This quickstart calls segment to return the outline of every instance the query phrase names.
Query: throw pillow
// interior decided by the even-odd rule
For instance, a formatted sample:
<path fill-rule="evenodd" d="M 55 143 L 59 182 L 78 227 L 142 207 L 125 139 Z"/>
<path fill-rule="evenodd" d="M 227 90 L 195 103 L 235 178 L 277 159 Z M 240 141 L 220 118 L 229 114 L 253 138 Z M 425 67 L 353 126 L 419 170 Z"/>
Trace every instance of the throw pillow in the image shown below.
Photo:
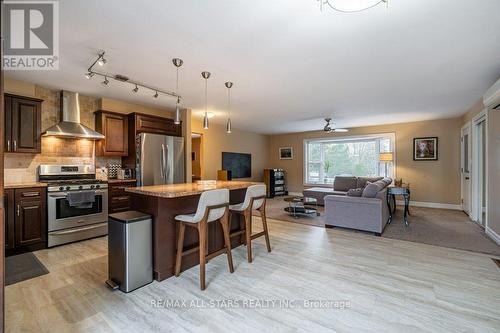
<path fill-rule="evenodd" d="M 349 189 L 347 193 L 347 196 L 356 197 L 361 197 L 363 192 L 363 188 L 358 188 L 354 189 Z"/>
<path fill-rule="evenodd" d="M 379 185 L 375 183 L 367 182 L 365 188 L 364 188 L 362 193 L 362 197 L 373 198 L 375 198 L 380 189 L 380 187 Z"/>

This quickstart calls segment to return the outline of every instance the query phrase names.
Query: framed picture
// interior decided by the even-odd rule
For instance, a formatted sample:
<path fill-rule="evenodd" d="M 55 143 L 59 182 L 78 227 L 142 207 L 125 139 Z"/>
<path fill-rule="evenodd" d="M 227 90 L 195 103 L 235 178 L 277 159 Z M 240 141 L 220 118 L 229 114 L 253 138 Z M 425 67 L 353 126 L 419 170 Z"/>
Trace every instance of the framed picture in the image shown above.
<path fill-rule="evenodd" d="M 417 161 L 438 160 L 438 137 L 425 137 L 423 138 L 414 138 L 413 149 L 413 160 Z"/>
<path fill-rule="evenodd" d="M 279 149 L 279 155 L 280 159 L 288 160 L 292 160 L 293 158 L 293 151 L 292 147 L 282 147 L 280 148 Z"/>

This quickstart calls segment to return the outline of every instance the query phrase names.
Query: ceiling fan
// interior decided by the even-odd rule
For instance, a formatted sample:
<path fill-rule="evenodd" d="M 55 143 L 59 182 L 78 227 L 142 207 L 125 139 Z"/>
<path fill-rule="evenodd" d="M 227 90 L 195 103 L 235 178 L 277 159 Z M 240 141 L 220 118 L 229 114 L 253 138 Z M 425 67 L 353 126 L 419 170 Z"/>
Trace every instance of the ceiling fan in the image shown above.
<path fill-rule="evenodd" d="M 339 132 L 337 133 L 344 132 L 348 132 L 348 129 L 340 128 L 332 128 L 332 127 L 330 123 L 332 119 L 330 118 L 325 118 L 326 124 L 323 130 L 326 132 Z"/>

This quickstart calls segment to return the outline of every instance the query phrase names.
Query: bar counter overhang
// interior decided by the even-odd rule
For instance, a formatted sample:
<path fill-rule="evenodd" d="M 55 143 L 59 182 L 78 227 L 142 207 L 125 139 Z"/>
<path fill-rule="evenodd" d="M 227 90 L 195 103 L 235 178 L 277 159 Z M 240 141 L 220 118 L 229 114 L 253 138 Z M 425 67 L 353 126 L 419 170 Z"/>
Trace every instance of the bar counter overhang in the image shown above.
<path fill-rule="evenodd" d="M 175 220 L 175 216 L 181 214 L 190 214 L 196 211 L 200 195 L 205 191 L 216 189 L 226 188 L 230 190 L 230 204 L 237 204 L 243 202 L 246 190 L 249 186 L 261 183 L 238 181 L 217 181 L 216 183 L 207 185 L 200 185 L 193 183 L 136 187 L 126 189 L 131 195 L 131 203 L 132 209 L 152 215 L 153 219 L 153 265 L 154 279 L 161 281 L 174 275 L 177 238 L 179 225 Z M 183 259 L 181 270 L 185 270 L 199 264 L 198 245 L 198 238 L 197 231 L 193 228 L 187 228 L 185 232 L 184 250 L 186 254 Z M 224 247 L 224 242 L 221 225 L 217 222 L 210 222 L 208 226 L 208 253 L 215 253 Z M 244 222 L 240 214 L 231 214 L 231 231 L 234 235 L 231 239 L 231 247 L 234 248 L 244 243 Z"/>

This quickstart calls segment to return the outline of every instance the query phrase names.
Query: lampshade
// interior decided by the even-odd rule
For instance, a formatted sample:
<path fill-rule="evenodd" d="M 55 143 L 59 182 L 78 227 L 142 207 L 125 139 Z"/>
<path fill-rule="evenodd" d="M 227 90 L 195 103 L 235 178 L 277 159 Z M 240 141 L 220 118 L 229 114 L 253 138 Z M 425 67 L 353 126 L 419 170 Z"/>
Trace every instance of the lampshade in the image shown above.
<path fill-rule="evenodd" d="M 380 153 L 379 158 L 380 161 L 383 162 L 392 162 L 393 160 L 393 153 L 391 152 L 382 152 L 384 153 Z"/>

